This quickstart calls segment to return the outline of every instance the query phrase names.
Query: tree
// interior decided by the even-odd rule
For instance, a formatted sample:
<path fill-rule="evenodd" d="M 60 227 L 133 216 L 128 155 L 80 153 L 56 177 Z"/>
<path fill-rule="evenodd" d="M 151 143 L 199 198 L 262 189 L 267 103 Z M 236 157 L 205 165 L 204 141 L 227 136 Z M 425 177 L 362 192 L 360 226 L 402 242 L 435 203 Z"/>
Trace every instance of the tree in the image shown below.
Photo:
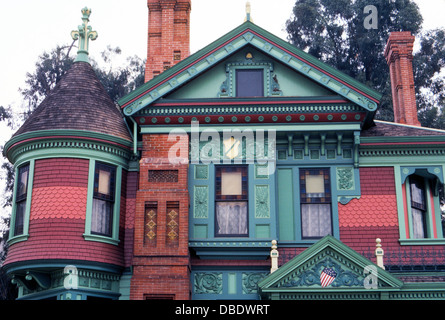
<path fill-rule="evenodd" d="M 419 119 L 424 126 L 435 127 L 444 126 L 443 122 L 436 121 L 442 116 L 443 98 L 445 88 L 443 78 L 438 75 L 445 64 L 444 58 L 445 53 L 444 30 L 423 31 L 421 27 L 423 20 L 418 7 L 412 0 L 297 0 L 293 10 L 293 14 L 286 24 L 288 39 L 294 45 L 343 72 L 375 89 L 383 94 L 381 106 L 377 114 L 378 119 L 393 121 L 393 116 L 389 70 L 384 57 L 384 51 L 390 31 L 409 31 L 418 38 L 420 50 L 414 54 L 413 67 L 415 71 L 415 81 L 419 112 Z M 374 18 L 373 26 L 369 26 L 370 18 Z M 375 13 L 374 17 L 370 16 Z"/>

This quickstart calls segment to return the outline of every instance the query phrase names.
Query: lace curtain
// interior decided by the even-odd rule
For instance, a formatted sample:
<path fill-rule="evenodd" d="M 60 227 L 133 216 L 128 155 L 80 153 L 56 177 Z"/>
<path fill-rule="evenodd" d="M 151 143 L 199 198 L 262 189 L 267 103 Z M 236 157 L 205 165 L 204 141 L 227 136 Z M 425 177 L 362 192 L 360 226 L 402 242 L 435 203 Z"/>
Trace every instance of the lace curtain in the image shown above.
<path fill-rule="evenodd" d="M 332 233 L 330 204 L 301 204 L 302 224 L 302 236 L 305 238 L 318 238 Z"/>
<path fill-rule="evenodd" d="M 92 217 L 91 226 L 91 232 L 97 234 L 111 236 L 112 224 L 112 203 L 107 201 L 97 199 L 93 199 Z"/>
<path fill-rule="evenodd" d="M 247 208 L 247 202 L 218 202 L 216 205 L 217 233 L 219 235 L 248 235 Z"/>

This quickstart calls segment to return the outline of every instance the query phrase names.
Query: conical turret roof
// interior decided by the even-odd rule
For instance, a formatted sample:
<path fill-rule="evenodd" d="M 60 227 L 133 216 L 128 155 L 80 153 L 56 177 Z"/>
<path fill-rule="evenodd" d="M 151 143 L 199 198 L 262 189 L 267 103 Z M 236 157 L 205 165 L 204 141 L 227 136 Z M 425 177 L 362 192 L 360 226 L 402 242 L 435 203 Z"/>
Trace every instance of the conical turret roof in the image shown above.
<path fill-rule="evenodd" d="M 81 130 L 88 131 L 110 135 L 130 141 L 132 140 L 120 110 L 111 99 L 103 86 L 100 82 L 90 64 L 86 62 L 75 62 L 69 70 L 45 99 L 35 110 L 14 135 L 17 136 L 25 133 L 46 130 L 62 129 L 67 130 Z"/>

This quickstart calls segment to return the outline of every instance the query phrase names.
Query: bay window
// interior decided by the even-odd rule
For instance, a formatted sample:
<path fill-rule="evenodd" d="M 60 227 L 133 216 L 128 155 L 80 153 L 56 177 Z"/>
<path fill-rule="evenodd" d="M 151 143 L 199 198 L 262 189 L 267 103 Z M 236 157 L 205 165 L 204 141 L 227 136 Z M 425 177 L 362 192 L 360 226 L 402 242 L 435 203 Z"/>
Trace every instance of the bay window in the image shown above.
<path fill-rule="evenodd" d="M 221 236 L 231 237 L 242 236 L 248 236 L 248 215 L 247 170 L 247 166 L 217 166 L 216 171 L 215 188 L 216 186 L 215 201 L 215 236 Z"/>

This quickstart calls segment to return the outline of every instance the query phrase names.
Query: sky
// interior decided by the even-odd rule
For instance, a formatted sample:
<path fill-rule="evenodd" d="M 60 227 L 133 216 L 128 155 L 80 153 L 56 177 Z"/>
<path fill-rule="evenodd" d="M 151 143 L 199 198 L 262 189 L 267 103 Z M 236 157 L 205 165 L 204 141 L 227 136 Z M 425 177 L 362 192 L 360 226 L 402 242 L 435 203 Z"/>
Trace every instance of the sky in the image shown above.
<path fill-rule="evenodd" d="M 58 45 L 72 44 L 71 31 L 81 24 L 81 9 L 86 6 L 92 9 L 90 24 L 94 31 L 98 31 L 98 38 L 90 43 L 90 57 L 100 60 L 100 54 L 108 45 L 122 48 L 122 57 L 135 56 L 146 58 L 148 13 L 146 0 L 14 0 L 16 1 L 0 0 L 0 11 L 2 15 L 0 22 L 0 106 L 19 105 L 22 99 L 17 89 L 23 88 L 27 72 L 34 72 L 37 59 L 44 51 L 50 51 Z M 233 29 L 244 22 L 246 0 L 192 0 L 191 21 L 191 53 L 195 52 Z M 251 0 L 251 16 L 255 24 L 286 40 L 284 28 L 286 20 L 290 18 L 296 0 Z M 423 25 L 425 29 L 445 27 L 445 23 L 441 16 L 445 10 L 445 0 L 414 0 L 418 4 L 424 19 Z M 10 130 L 0 125 L 0 144 L 4 144 L 12 134 Z M 3 192 L 3 183 L 0 183 L 0 193 Z"/>

